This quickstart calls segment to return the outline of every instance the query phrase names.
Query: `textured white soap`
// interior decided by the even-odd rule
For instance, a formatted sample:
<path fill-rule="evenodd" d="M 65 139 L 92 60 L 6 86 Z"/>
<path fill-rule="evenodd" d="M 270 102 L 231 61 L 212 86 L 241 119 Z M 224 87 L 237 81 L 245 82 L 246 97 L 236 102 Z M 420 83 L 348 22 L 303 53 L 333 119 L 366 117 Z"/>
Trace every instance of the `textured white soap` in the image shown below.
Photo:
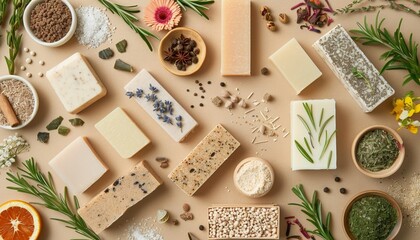
<path fill-rule="evenodd" d="M 104 118 L 102 120 L 95 124 L 95 127 L 120 155 L 121 157 L 126 158 L 130 158 L 148 144 L 151 143 L 147 136 L 143 133 L 131 119 L 121 108 L 118 107 L 110 113 Z"/>
<path fill-rule="evenodd" d="M 318 68 L 304 50 L 295 38 L 293 38 L 269 57 L 271 61 L 283 75 L 290 84 L 298 94 L 309 85 L 321 76 L 322 74 Z"/>
<path fill-rule="evenodd" d="M 85 137 L 78 137 L 53 158 L 49 163 L 49 164 L 56 174 L 62 179 L 65 184 L 73 194 L 78 194 L 83 192 L 89 188 L 94 183 L 107 171 L 107 167 L 102 162 L 91 146 L 87 138 Z"/>
<path fill-rule="evenodd" d="M 124 88 L 127 91 L 135 93 L 139 89 L 144 90 L 144 95 L 140 98 L 134 96 L 135 101 L 155 120 L 158 125 L 166 131 L 171 137 L 173 139 L 177 142 L 181 142 L 198 124 L 192 117 L 162 86 L 147 70 L 144 69 L 134 77 Z M 162 119 L 158 119 L 158 112 L 154 111 L 154 107 L 152 102 L 146 100 L 145 95 L 150 92 L 149 87 L 152 86 L 158 89 L 158 91 L 156 94 L 159 100 L 166 101 L 171 101 L 173 108 L 173 114 L 166 114 L 172 119 L 173 123 L 169 124 L 162 121 Z M 175 117 L 180 116 L 182 117 L 182 128 L 178 127 L 176 123 Z"/>
<path fill-rule="evenodd" d="M 76 53 L 71 56 L 53 68 L 46 72 L 46 76 L 58 97 L 67 111 L 74 114 L 78 113 L 106 95 L 107 91 L 86 59 L 79 53 Z"/>
<path fill-rule="evenodd" d="M 222 75 L 227 76 L 231 75 L 234 76 L 247 76 L 251 75 L 251 4 L 250 0 L 222 0 L 222 8 L 221 12 L 222 16 L 222 32 L 221 37 L 222 41 L 221 52 L 221 71 Z"/>
<path fill-rule="evenodd" d="M 322 100 L 291 101 L 291 162 L 292 170 L 305 170 L 328 169 L 336 169 L 337 150 L 336 149 L 336 119 L 335 100 L 331 99 L 326 99 Z M 309 107 L 312 106 L 314 125 L 312 123 L 302 103 L 308 104 Z M 296 142 L 298 142 L 305 150 L 314 163 L 312 163 L 305 158 L 299 150 Z M 322 127 L 326 121 L 327 123 L 322 130 Z M 311 130 L 309 135 L 307 127 Z M 326 141 L 326 134 L 328 135 L 328 139 Z M 321 158 L 322 151 L 325 152 Z M 325 143 L 329 141 L 329 145 Z M 327 146 L 325 150 L 323 146 Z"/>

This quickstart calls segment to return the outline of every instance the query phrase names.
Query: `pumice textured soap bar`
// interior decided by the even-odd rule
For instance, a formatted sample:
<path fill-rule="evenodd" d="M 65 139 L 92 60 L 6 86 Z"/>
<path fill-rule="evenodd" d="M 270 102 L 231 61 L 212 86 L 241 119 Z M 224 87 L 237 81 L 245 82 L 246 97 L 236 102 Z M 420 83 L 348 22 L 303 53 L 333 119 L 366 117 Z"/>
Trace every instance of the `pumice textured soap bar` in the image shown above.
<path fill-rule="evenodd" d="M 192 196 L 211 176 L 229 157 L 240 145 L 240 144 L 223 126 L 219 124 L 206 136 L 168 176 L 172 181 L 188 195 Z"/>
<path fill-rule="evenodd" d="M 161 179 L 157 176 L 146 161 L 141 161 L 130 171 L 125 175 L 117 179 L 113 183 L 100 193 L 84 206 L 77 211 L 88 225 L 95 233 L 99 233 L 110 226 L 114 222 L 123 215 L 126 210 L 134 205 L 150 194 L 159 187 L 162 183 Z"/>
<path fill-rule="evenodd" d="M 315 49 L 331 69 L 360 107 L 366 112 L 370 112 L 387 99 L 394 94 L 394 90 L 380 74 L 373 64 L 367 58 L 364 54 L 341 25 L 337 25 L 312 45 Z M 355 72 L 359 72 L 359 77 Z"/>

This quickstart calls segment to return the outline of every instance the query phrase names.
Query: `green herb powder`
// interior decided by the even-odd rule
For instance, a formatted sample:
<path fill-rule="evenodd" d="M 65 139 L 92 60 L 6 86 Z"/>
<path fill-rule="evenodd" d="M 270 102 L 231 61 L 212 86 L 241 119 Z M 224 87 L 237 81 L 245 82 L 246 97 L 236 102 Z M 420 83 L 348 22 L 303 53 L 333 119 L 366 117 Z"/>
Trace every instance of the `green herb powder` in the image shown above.
<path fill-rule="evenodd" d="M 357 161 L 361 164 L 363 168 L 375 172 L 383 170 L 389 168 L 393 164 L 399 153 L 399 149 L 396 141 L 391 134 L 384 130 L 380 129 L 377 129 L 372 131 L 365 134 L 360 141 L 357 146 L 356 153 Z"/>
<path fill-rule="evenodd" d="M 397 220 L 397 216 L 396 211 L 393 207 L 387 200 L 382 197 L 376 196 L 366 197 L 362 198 L 354 203 L 350 211 L 349 218 L 349 222 L 350 230 L 354 237 L 358 240 L 385 240 L 393 230 L 396 224 Z"/>

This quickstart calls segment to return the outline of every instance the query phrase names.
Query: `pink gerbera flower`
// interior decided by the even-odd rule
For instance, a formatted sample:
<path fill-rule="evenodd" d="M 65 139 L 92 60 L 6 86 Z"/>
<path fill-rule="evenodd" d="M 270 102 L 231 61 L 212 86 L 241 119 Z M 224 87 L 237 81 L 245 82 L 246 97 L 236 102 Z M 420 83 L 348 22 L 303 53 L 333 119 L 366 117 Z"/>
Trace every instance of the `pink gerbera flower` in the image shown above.
<path fill-rule="evenodd" d="M 177 26 L 182 16 L 181 10 L 179 5 L 175 1 L 171 0 L 151 0 L 149 4 L 145 10 L 144 22 L 150 27 L 151 27 L 155 30 L 160 31 L 164 29 L 167 30 L 171 30 L 175 26 Z"/>

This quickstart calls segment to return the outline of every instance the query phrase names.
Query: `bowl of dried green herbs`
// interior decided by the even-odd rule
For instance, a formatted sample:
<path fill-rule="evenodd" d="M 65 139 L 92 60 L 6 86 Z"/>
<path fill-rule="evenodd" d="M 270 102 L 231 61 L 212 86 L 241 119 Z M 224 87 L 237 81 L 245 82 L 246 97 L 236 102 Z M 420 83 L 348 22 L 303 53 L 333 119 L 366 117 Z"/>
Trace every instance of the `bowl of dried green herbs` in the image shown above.
<path fill-rule="evenodd" d="M 373 178 L 385 178 L 395 173 L 402 165 L 405 155 L 405 149 L 402 138 L 400 136 L 396 131 L 386 126 L 380 125 L 374 125 L 363 130 L 357 135 L 352 144 L 352 159 L 357 169 L 364 174 Z"/>
<path fill-rule="evenodd" d="M 376 190 L 368 190 L 360 193 L 353 197 L 347 205 L 343 215 L 343 227 L 349 239 L 354 240 L 391 240 L 395 238 L 401 228 L 402 222 L 402 212 L 397 202 L 391 196 L 384 192 Z"/>

